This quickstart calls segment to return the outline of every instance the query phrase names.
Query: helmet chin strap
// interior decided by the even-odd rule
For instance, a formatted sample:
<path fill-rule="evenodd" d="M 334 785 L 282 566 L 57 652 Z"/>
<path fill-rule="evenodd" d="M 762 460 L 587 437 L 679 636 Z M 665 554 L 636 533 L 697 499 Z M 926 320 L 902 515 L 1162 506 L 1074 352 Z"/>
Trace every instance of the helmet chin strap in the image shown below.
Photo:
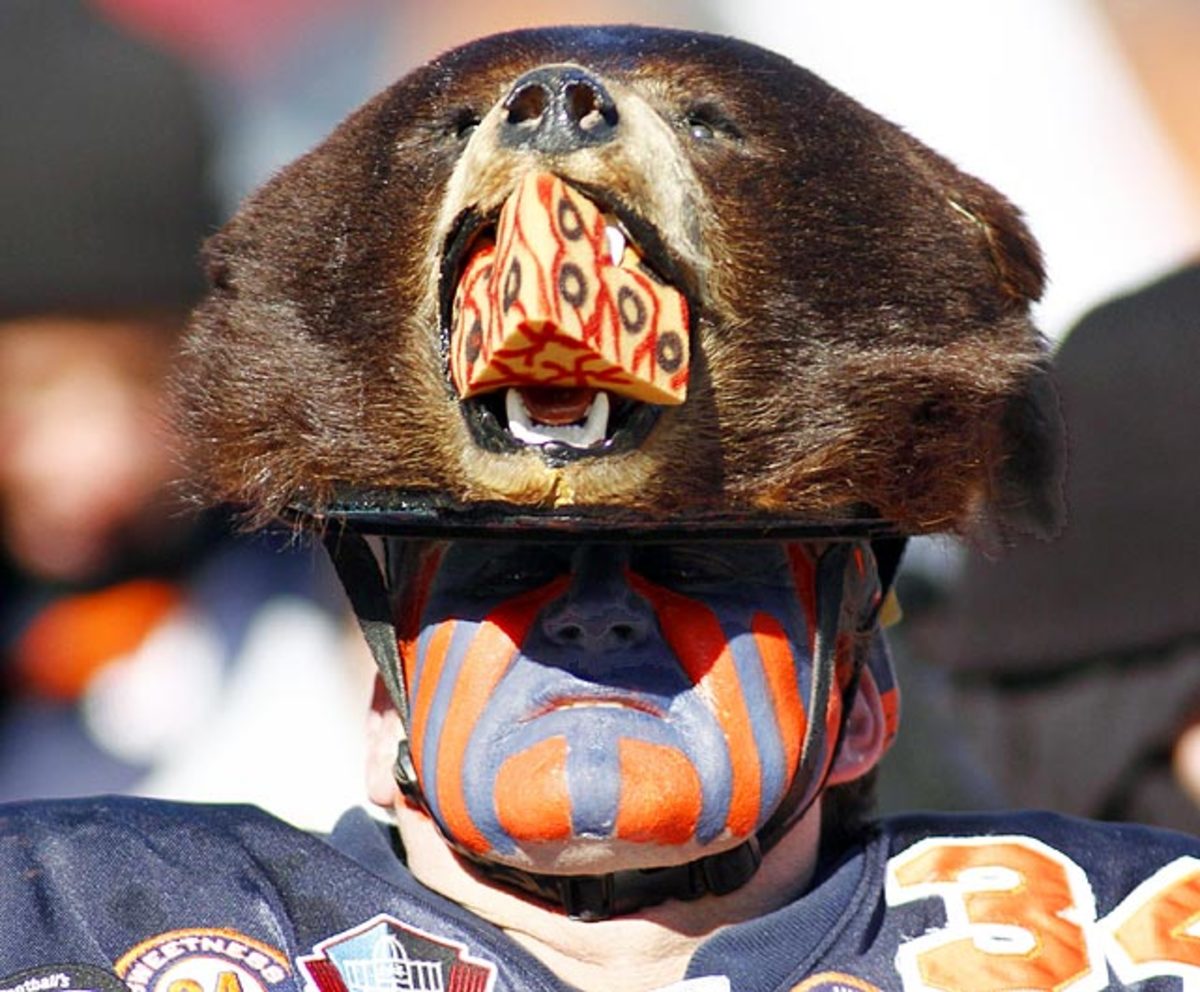
<path fill-rule="evenodd" d="M 838 751 L 857 689 L 863 658 L 861 652 L 855 650 L 851 660 L 852 670 L 842 695 L 839 721 L 835 736 L 828 749 L 821 746 L 827 736 L 827 714 L 836 679 L 838 637 L 845 625 L 843 618 L 846 576 L 857 545 L 846 542 L 830 544 L 817 561 L 815 583 L 816 607 L 816 626 L 813 650 L 813 672 L 808 701 L 808 719 L 798 765 L 787 793 L 756 836 L 765 855 L 807 812 L 824 789 Z M 856 615 L 853 624 L 857 628 L 861 618 Z"/>
<path fill-rule="evenodd" d="M 836 679 L 837 640 L 844 626 L 846 573 L 857 545 L 849 542 L 833 542 L 823 551 L 816 565 L 816 627 L 813 651 L 813 675 L 808 698 L 808 720 L 799 762 L 788 791 L 763 827 L 736 847 L 679 865 L 618 871 L 592 875 L 561 875 L 535 872 L 478 858 L 446 838 L 462 859 L 488 880 L 533 896 L 582 920 L 600 920 L 637 911 L 671 899 L 692 900 L 707 894 L 725 895 L 741 887 L 755 874 L 763 858 L 810 809 L 825 786 L 844 731 L 862 663 L 860 652 L 854 651 L 852 675 L 842 693 L 841 719 L 831 746 L 826 748 L 828 710 Z M 404 796 L 426 808 L 411 757 L 408 737 L 409 701 L 401 672 L 398 645 L 384 572 L 365 538 L 355 531 L 330 529 L 322 537 L 405 730 L 399 742 L 393 774 Z"/>
<path fill-rule="evenodd" d="M 404 683 L 399 655 L 398 640 L 391 612 L 389 590 L 380 564 L 366 539 L 360 534 L 350 530 L 329 528 L 322 535 L 323 542 L 349 600 L 360 628 L 375 661 L 376 666 L 400 717 L 402 735 L 398 743 L 398 752 L 393 771 L 395 778 L 406 796 L 419 796 L 419 789 L 411 757 L 408 736 L 410 710 L 407 689 Z"/>

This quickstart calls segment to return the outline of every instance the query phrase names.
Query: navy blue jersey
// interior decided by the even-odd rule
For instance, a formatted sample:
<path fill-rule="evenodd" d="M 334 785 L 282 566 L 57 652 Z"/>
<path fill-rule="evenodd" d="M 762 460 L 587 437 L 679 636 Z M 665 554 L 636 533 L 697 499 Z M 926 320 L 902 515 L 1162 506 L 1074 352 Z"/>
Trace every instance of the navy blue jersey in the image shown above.
<path fill-rule="evenodd" d="M 411 989 L 451 992 L 562 991 L 569 988 L 499 930 L 425 888 L 407 872 L 389 831 L 359 810 L 346 814 L 328 839 L 301 832 L 251 807 L 193 806 L 124 798 L 0 806 L 0 992 L 400 992 Z M 1033 814 L 902 818 L 885 821 L 872 841 L 823 872 L 806 896 L 766 917 L 719 931 L 702 944 L 689 964 L 688 977 L 717 976 L 703 987 L 742 992 L 813 992 L 1036 989 L 1085 992 L 1110 988 L 1187 989 L 1200 983 L 1200 842 L 1184 835 Z"/>

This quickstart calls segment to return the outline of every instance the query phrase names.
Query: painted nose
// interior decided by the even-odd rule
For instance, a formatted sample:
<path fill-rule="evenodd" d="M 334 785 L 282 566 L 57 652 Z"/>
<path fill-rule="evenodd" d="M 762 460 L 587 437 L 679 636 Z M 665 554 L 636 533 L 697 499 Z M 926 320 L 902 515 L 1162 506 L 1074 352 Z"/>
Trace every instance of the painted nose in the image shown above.
<path fill-rule="evenodd" d="M 625 575 L 626 553 L 613 547 L 589 546 L 579 549 L 573 557 L 571 583 L 566 593 L 546 610 L 542 617 L 543 632 L 551 642 L 587 653 L 601 653 L 625 650 L 646 641 L 655 628 L 656 621 L 650 604 L 630 587 Z"/>
<path fill-rule="evenodd" d="M 619 116 L 615 102 L 599 80 L 584 69 L 571 65 L 551 65 L 532 70 L 517 80 L 502 105 L 505 116 L 501 125 L 501 143 L 507 147 L 528 149 L 551 153 L 566 153 L 606 143 L 615 137 Z"/>

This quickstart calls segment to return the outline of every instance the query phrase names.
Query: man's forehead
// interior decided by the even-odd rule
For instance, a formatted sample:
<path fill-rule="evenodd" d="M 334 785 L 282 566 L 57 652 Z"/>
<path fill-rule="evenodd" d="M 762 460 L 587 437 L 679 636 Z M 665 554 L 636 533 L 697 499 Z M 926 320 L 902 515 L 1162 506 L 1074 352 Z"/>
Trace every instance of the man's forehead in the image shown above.
<path fill-rule="evenodd" d="M 522 569 L 547 574 L 566 574 L 599 567 L 637 572 L 656 572 L 684 579 L 703 576 L 713 582 L 765 578 L 784 569 L 809 568 L 821 556 L 823 546 L 801 542 L 771 541 L 556 541 L 552 542 L 499 540 L 415 541 L 393 538 L 386 539 L 389 566 L 397 579 L 444 585 L 471 582 L 485 583 Z"/>
<path fill-rule="evenodd" d="M 657 555 L 686 554 L 716 558 L 736 559 L 747 556 L 768 556 L 793 552 L 798 549 L 813 557 L 819 557 L 824 547 L 821 542 L 777 540 L 604 540 L 589 536 L 570 540 L 544 540 L 536 538 L 522 540 L 474 538 L 447 540 L 417 540 L 406 538 L 387 537 L 382 539 L 392 556 L 425 557 L 435 553 L 441 558 L 466 559 L 483 559 L 500 555 L 525 555 L 572 559 L 584 554 L 616 558 L 634 556 L 645 558 Z"/>

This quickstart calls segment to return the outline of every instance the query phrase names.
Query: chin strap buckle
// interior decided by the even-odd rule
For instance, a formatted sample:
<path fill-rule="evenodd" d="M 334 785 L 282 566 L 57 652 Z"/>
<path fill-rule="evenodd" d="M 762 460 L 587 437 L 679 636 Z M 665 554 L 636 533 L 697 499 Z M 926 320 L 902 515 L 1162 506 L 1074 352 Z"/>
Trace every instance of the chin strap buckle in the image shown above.
<path fill-rule="evenodd" d="M 587 921 L 607 919 L 615 913 L 616 894 L 613 874 L 592 876 L 563 876 L 556 879 L 555 886 L 560 904 L 570 917 Z"/>
<path fill-rule="evenodd" d="M 423 801 L 414 764 L 412 759 L 410 743 L 407 737 L 402 737 L 399 741 L 397 747 L 397 755 L 392 768 L 393 776 L 402 794 L 407 798 L 423 805 Z"/>
<path fill-rule="evenodd" d="M 739 889 L 756 873 L 762 861 L 763 853 L 757 837 L 752 837 L 741 845 L 728 851 L 706 857 L 695 863 L 699 866 L 702 873 L 706 890 L 714 895 L 721 896 Z"/>

